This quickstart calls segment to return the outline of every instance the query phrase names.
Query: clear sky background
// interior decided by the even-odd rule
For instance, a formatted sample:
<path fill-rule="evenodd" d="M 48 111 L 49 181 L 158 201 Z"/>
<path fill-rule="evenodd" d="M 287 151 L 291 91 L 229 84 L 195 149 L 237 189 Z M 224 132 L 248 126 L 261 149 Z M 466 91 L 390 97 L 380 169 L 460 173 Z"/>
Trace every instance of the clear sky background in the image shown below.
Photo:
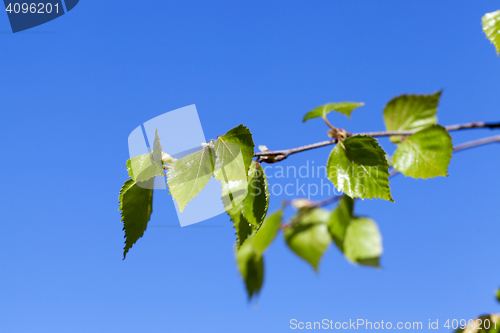
<path fill-rule="evenodd" d="M 213 138 L 242 123 L 251 129 L 255 142 L 277 150 L 325 140 L 327 127 L 319 120 L 300 122 L 305 112 L 325 102 L 362 101 L 367 105 L 353 112 L 352 120 L 332 113 L 330 121 L 353 132 L 385 129 L 381 113 L 386 102 L 401 93 L 431 93 L 444 88 L 438 115 L 441 125 L 475 121 L 499 121 L 500 61 L 481 29 L 481 15 L 499 9 L 500 1 L 276 1 L 228 2 L 160 1 L 82 1 L 71 12 L 54 21 L 20 34 L 11 34 L 6 13 L 0 15 L 0 77 L 1 151 L 0 332 L 288 332 L 290 319 L 305 321 L 364 319 L 377 321 L 438 321 L 442 332 L 445 319 L 465 319 L 500 310 L 493 293 L 500 286 L 499 243 L 499 144 L 483 147 L 453 156 L 448 177 L 423 181 L 397 176 L 391 183 L 395 203 L 365 200 L 357 203 L 356 212 L 377 220 L 384 238 L 383 270 L 356 267 L 346 262 L 334 246 L 327 251 L 317 274 L 286 247 L 281 233 L 265 255 L 265 283 L 257 303 L 248 303 L 243 284 L 235 266 L 233 249 L 235 238 L 229 217 L 221 215 L 191 227 L 180 228 L 173 204 L 166 191 L 155 193 L 153 217 L 146 233 L 122 262 L 123 236 L 117 197 L 126 176 L 127 136 L 138 125 L 165 112 L 196 103 L 206 138 Z M 324 164 L 331 148 L 327 147 L 290 157 L 282 165 Z M 497 133 L 488 129 L 453 133 L 455 144 Z M 277 209 L 285 195 L 272 197 L 270 211 Z M 295 179 L 270 179 L 270 185 L 295 181 Z M 380 142 L 389 152 L 395 148 L 384 138 Z"/>

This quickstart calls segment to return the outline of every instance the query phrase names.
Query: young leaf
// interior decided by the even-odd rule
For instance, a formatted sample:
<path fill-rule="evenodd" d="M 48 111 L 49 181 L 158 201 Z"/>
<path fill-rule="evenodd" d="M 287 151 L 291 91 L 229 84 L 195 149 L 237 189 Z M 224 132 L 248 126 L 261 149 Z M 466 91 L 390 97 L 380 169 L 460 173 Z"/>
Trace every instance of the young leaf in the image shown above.
<path fill-rule="evenodd" d="M 330 216 L 327 223 L 329 231 L 335 243 L 349 261 L 358 263 L 362 265 L 379 267 L 379 258 L 382 252 L 381 236 L 375 223 L 371 219 L 353 216 L 353 208 L 354 200 L 348 196 L 344 196 L 335 210 Z"/>
<path fill-rule="evenodd" d="M 228 214 L 233 222 L 236 231 L 237 239 L 237 246 L 239 247 L 249 235 L 254 234 L 261 226 L 266 216 L 269 203 L 269 193 L 267 180 L 261 166 L 257 166 L 257 162 L 252 162 L 248 175 L 248 183 L 243 181 L 231 182 L 223 182 L 222 199 Z M 247 184 L 247 187 L 242 187 Z"/>
<path fill-rule="evenodd" d="M 500 301 L 500 289 L 497 289 L 496 294 L 496 298 L 499 303 Z"/>
<path fill-rule="evenodd" d="M 262 255 L 255 250 L 252 242 L 245 242 L 240 248 L 236 250 L 236 259 L 240 274 L 241 274 L 245 282 L 246 287 L 249 299 L 259 294 L 260 291 L 263 284 L 264 274 L 264 264 Z"/>
<path fill-rule="evenodd" d="M 361 217 L 354 217 L 351 220 L 346 230 L 343 246 L 345 256 L 352 261 L 363 265 L 379 267 L 379 258 L 383 250 L 381 236 L 377 225 L 372 219 Z"/>
<path fill-rule="evenodd" d="M 201 150 L 186 156 L 177 160 L 170 165 L 167 174 L 167 182 L 170 192 L 177 203 L 179 211 L 182 212 L 188 203 L 206 186 L 210 179 L 213 171 L 213 149 L 208 146 Z"/>
<path fill-rule="evenodd" d="M 247 220 L 256 227 L 259 228 L 267 214 L 270 196 L 267 179 L 262 167 L 255 162 L 252 162 L 248 175 L 248 192 L 246 197 L 241 204 L 243 204 L 242 211 Z"/>
<path fill-rule="evenodd" d="M 123 225 L 123 229 L 125 233 L 124 260 L 129 250 L 138 239 L 142 237 L 145 231 L 152 212 L 153 186 L 154 178 L 152 178 L 140 186 L 131 179 L 127 180 L 121 189 L 119 197 L 119 209 L 121 213 Z"/>
<path fill-rule="evenodd" d="M 431 95 L 402 95 L 391 100 L 386 106 L 383 113 L 386 127 L 388 131 L 400 131 L 413 130 L 417 131 L 424 128 L 437 123 L 437 119 L 436 114 L 439 101 L 442 92 L 441 91 Z M 398 143 L 401 139 L 401 136 L 392 136 L 391 141 Z"/>
<path fill-rule="evenodd" d="M 494 46 L 495 46 L 497 55 L 500 55 L 500 10 L 485 14 L 482 19 L 483 30 L 486 35 Z"/>
<path fill-rule="evenodd" d="M 160 144 L 160 139 L 158 135 L 158 131 L 156 131 L 155 138 L 153 146 L 153 151 L 149 153 L 130 158 L 127 162 L 127 168 L 130 176 L 137 182 L 141 182 L 146 181 L 156 176 L 164 176 L 162 163 L 161 160 L 161 154 L 162 148 Z"/>
<path fill-rule="evenodd" d="M 216 143 L 228 145 L 230 143 L 235 144 L 239 147 L 242 158 L 244 163 L 245 169 L 244 175 L 247 175 L 253 157 L 254 151 L 254 143 L 252 138 L 252 134 L 246 126 L 240 125 L 228 131 L 224 136 L 219 136 Z"/>
<path fill-rule="evenodd" d="M 422 178 L 424 179 L 439 176 L 447 176 L 447 170 L 452 154 L 453 149 L 452 140 L 449 134 L 442 126 L 437 125 L 433 125 L 411 135 L 402 142 L 398 147 L 393 157 L 394 168 L 406 176 L 410 176 L 414 178 Z"/>
<path fill-rule="evenodd" d="M 313 266 L 314 270 L 317 271 L 319 262 L 323 254 L 329 246 L 331 240 L 326 223 L 330 214 L 328 211 L 320 208 L 315 208 L 300 217 L 301 218 L 285 230 L 285 240 L 290 249 L 306 261 Z"/>
<path fill-rule="evenodd" d="M 282 218 L 283 211 L 281 209 L 274 213 L 266 219 L 264 221 L 258 232 L 252 237 L 252 241 L 257 252 L 263 254 L 267 248 L 273 241 L 279 231 L 281 226 Z"/>
<path fill-rule="evenodd" d="M 389 166 L 384 152 L 375 139 L 371 137 L 359 135 L 345 139 L 332 150 L 327 163 L 327 167 L 328 177 L 339 190 L 345 192 L 349 197 L 370 198 L 378 198 L 393 201 L 390 193 L 389 182 L 388 178 L 389 174 L 388 170 Z"/>
<path fill-rule="evenodd" d="M 248 169 L 246 169 L 241 151 L 238 145 L 236 144 L 224 141 L 224 137 L 219 137 L 215 144 L 214 150 L 216 155 L 214 170 L 214 177 L 219 180 L 227 182 L 230 181 L 246 180 L 247 178 Z"/>
<path fill-rule="evenodd" d="M 326 116 L 329 112 L 334 111 L 341 113 L 349 117 L 354 109 L 360 107 L 364 105 L 364 103 L 354 102 L 342 102 L 338 103 L 330 103 L 317 107 L 309 112 L 304 116 L 303 121 L 304 122 L 310 119 Z"/>

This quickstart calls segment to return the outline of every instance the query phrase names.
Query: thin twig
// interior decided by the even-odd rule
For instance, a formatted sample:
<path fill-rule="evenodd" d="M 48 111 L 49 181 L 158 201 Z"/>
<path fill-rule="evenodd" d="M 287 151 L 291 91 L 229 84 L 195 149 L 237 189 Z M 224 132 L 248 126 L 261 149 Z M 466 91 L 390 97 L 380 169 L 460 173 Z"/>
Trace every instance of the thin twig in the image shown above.
<path fill-rule="evenodd" d="M 496 135 L 463 143 L 455 146 L 453 151 L 454 153 L 481 146 L 493 143 L 500 143 L 500 135 Z M 335 202 L 341 199 L 345 194 L 340 195 L 336 195 L 329 198 L 314 202 L 308 208 L 306 212 L 310 211 L 314 208 L 322 207 Z M 281 228 L 286 229 L 294 224 L 296 219 L 292 218 L 289 222 L 284 223 Z M 401 173 L 393 168 L 389 173 L 389 178 L 390 178 Z M 286 202 L 291 203 L 291 200 Z"/>
<path fill-rule="evenodd" d="M 260 152 L 254 153 L 254 155 L 264 162 L 274 162 L 280 161 L 293 154 L 305 151 L 330 145 L 337 143 L 337 138 L 328 140 L 291 149 L 280 150 Z M 483 122 L 470 122 L 470 123 L 450 125 L 445 127 L 448 132 L 453 131 L 480 128 L 488 128 L 492 129 L 496 128 L 500 128 L 500 122 L 491 123 Z M 382 137 L 398 135 L 411 135 L 417 131 L 381 131 L 357 133 L 348 133 L 347 136 L 352 136 L 359 135 L 375 137 Z M 266 156 L 268 156 L 268 160 L 266 161 Z"/>

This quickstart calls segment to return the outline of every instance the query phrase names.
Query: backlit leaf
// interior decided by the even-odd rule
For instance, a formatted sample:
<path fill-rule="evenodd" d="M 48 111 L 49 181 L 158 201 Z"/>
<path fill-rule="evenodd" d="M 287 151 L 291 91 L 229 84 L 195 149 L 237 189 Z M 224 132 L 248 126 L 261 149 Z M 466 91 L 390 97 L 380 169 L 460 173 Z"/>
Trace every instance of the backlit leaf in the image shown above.
<path fill-rule="evenodd" d="M 337 246 L 342 252 L 344 251 L 343 246 L 346 231 L 353 216 L 353 209 L 354 201 L 351 197 L 347 196 L 343 196 L 339 203 L 337 207 L 332 213 L 329 218 L 328 223 L 328 228 L 333 240 Z"/>
<path fill-rule="evenodd" d="M 500 10 L 485 14 L 482 19 L 483 30 L 493 45 L 495 46 L 497 55 L 500 55 Z"/>
<path fill-rule="evenodd" d="M 360 107 L 364 105 L 364 103 L 356 102 L 341 102 L 339 103 L 330 103 L 317 107 L 309 112 L 304 116 L 303 121 L 304 122 L 310 119 L 321 117 L 325 116 L 332 111 L 335 111 L 343 114 L 349 117 L 354 109 Z"/>
<path fill-rule="evenodd" d="M 153 146 L 153 150 L 149 153 L 129 158 L 131 159 L 127 163 L 127 168 L 130 176 L 137 182 L 141 182 L 146 181 L 156 176 L 164 176 L 163 169 L 163 164 L 161 160 L 161 154 L 162 148 L 160 144 L 160 139 L 158 135 L 158 131 L 156 131 L 155 138 Z"/>
<path fill-rule="evenodd" d="M 441 95 L 441 91 L 431 95 L 402 95 L 391 100 L 386 106 L 383 113 L 387 131 L 408 131 L 410 130 L 417 131 L 437 123 L 437 119 L 436 114 L 439 101 Z M 401 141 L 401 136 L 392 136 L 390 141 L 397 142 Z"/>
<path fill-rule="evenodd" d="M 285 239 L 287 244 L 293 252 L 306 261 L 317 271 L 320 259 L 328 247 L 331 240 L 326 223 L 330 215 L 328 211 L 320 208 L 315 208 L 303 215 L 291 226 L 285 230 Z"/>
<path fill-rule="evenodd" d="M 394 168 L 405 175 L 415 178 L 429 178 L 439 176 L 447 176 L 447 170 L 452 154 L 453 149 L 452 140 L 449 134 L 442 126 L 437 125 L 433 125 L 411 135 L 402 142 L 398 147 L 393 157 Z"/>
<path fill-rule="evenodd" d="M 121 213 L 123 225 L 123 229 L 125 233 L 124 259 L 130 248 L 135 244 L 138 239 L 142 237 L 145 231 L 152 212 L 153 186 L 154 178 L 151 179 L 142 184 L 138 184 L 132 179 L 127 180 L 120 191 L 119 200 L 119 209 Z"/>
<path fill-rule="evenodd" d="M 385 153 L 374 138 L 360 135 L 346 138 L 332 150 L 327 163 L 327 170 L 329 178 L 337 188 L 351 197 L 368 198 L 378 198 L 393 201 L 390 193 L 389 182 L 388 164 Z"/>
<path fill-rule="evenodd" d="M 169 167 L 167 174 L 167 183 L 171 194 L 178 206 L 179 211 L 182 212 L 188 203 L 206 186 L 210 179 L 214 168 L 214 150 L 208 146 L 197 152 L 188 155 L 173 162 Z"/>
<path fill-rule="evenodd" d="M 282 221 L 282 216 L 283 212 L 280 208 L 280 210 L 274 213 L 265 219 L 257 233 L 251 238 L 255 248 L 258 253 L 263 253 L 273 241 L 280 229 Z"/>
<path fill-rule="evenodd" d="M 245 169 L 244 175 L 247 175 L 249 168 L 253 158 L 254 150 L 254 144 L 251 133 L 249 129 L 243 125 L 240 125 L 228 131 L 225 135 L 218 137 L 216 144 L 216 146 L 218 142 L 220 147 L 223 142 L 228 148 L 229 146 L 228 150 L 231 150 L 233 146 L 227 145 L 230 143 L 235 144 L 239 147 L 242 158 L 244 163 Z"/>

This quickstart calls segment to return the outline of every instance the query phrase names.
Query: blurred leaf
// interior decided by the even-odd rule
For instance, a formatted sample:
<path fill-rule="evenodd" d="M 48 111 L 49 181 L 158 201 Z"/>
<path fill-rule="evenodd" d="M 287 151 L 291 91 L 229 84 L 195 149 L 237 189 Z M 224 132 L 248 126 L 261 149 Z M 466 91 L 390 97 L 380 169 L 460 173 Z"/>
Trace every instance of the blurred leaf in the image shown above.
<path fill-rule="evenodd" d="M 439 176 L 447 176 L 447 170 L 452 154 L 453 149 L 452 140 L 446 129 L 438 125 L 431 126 L 419 131 L 404 140 L 398 147 L 393 157 L 394 164 L 394 168 L 405 175 L 415 178 L 422 178 L 424 179 Z"/>
<path fill-rule="evenodd" d="M 346 231 L 353 216 L 353 210 L 354 200 L 348 196 L 343 196 L 340 200 L 339 204 L 335 210 L 331 214 L 328 221 L 328 228 L 334 242 L 337 246 L 342 252 L 344 251 L 343 246 Z"/>
<path fill-rule="evenodd" d="M 382 239 L 377 225 L 372 219 L 361 217 L 354 217 L 351 220 L 346 230 L 343 247 L 345 256 L 352 261 L 364 265 L 379 267 L 379 258 L 382 253 Z"/>
<path fill-rule="evenodd" d="M 489 315 L 485 315 L 481 316 L 474 321 L 468 321 L 465 329 L 460 329 L 455 330 L 455 333 L 500 333 L 500 314 L 491 314 Z"/>
<path fill-rule="evenodd" d="M 343 114 L 349 117 L 355 108 L 360 107 L 364 105 L 364 103 L 354 102 L 341 102 L 339 103 L 330 103 L 317 107 L 309 112 L 304 116 L 303 121 L 304 122 L 310 119 L 321 117 L 325 116 L 332 111 L 335 111 Z"/>
<path fill-rule="evenodd" d="M 213 171 L 213 157 L 214 153 L 213 149 L 207 146 L 201 150 L 179 159 L 170 165 L 167 174 L 167 183 L 170 191 L 177 204 L 179 211 L 182 212 L 188 203 L 206 186 L 210 179 Z"/>
<path fill-rule="evenodd" d="M 256 251 L 262 254 L 273 241 L 280 229 L 282 221 L 282 216 L 283 212 L 281 208 L 280 210 L 274 213 L 265 219 L 257 233 L 252 237 L 252 241 L 254 245 Z"/>
<path fill-rule="evenodd" d="M 121 213 L 123 225 L 123 229 L 125 233 L 124 260 L 129 250 L 138 239 L 142 237 L 145 231 L 152 212 L 153 186 L 154 178 L 151 179 L 143 183 L 137 183 L 130 179 L 126 181 L 121 189 L 119 197 L 119 209 Z"/>
<path fill-rule="evenodd" d="M 131 157 L 129 161 L 127 161 L 127 168 L 130 176 L 137 182 L 146 181 L 156 176 L 164 176 L 163 169 L 163 165 L 161 159 L 161 154 L 162 148 L 160 144 L 160 139 L 158 135 L 158 131 L 156 130 L 155 138 L 153 146 L 153 151 L 147 154 L 140 155 L 135 157 Z"/>
<path fill-rule="evenodd" d="M 382 243 L 380 234 L 377 226 L 374 221 L 368 218 L 356 217 L 353 214 L 353 210 L 354 200 L 348 196 L 344 196 L 341 200 L 338 206 L 330 216 L 327 223 L 329 232 L 338 248 L 342 251 L 348 260 L 362 265 L 369 266 L 379 267 L 379 258 L 382 252 Z"/>
<path fill-rule="evenodd" d="M 371 137 L 358 135 L 346 139 L 340 143 L 332 150 L 327 163 L 327 167 L 328 177 L 339 190 L 345 192 L 349 197 L 370 198 L 378 198 L 393 201 L 390 193 L 389 180 L 388 163 L 384 152 L 375 139 Z"/>
<path fill-rule="evenodd" d="M 500 289 L 498 289 L 496 293 L 496 298 L 499 303 L 500 301 Z"/>
<path fill-rule="evenodd" d="M 220 147 L 226 146 L 226 149 L 232 151 L 234 147 L 229 144 L 235 144 L 239 147 L 242 158 L 244 163 L 245 169 L 244 175 L 247 175 L 249 168 L 253 158 L 254 150 L 254 143 L 252 138 L 252 134 L 248 128 L 243 125 L 240 125 L 228 131 L 224 136 L 219 136 L 217 140 Z M 230 153 L 226 151 L 226 153 Z"/>
<path fill-rule="evenodd" d="M 330 214 L 328 211 L 320 208 L 315 208 L 302 215 L 289 227 L 285 231 L 285 240 L 290 249 L 306 261 L 313 266 L 314 270 L 317 271 L 319 262 L 323 254 L 326 250 L 331 240 L 326 223 Z"/>
<path fill-rule="evenodd" d="M 256 251 L 252 242 L 245 242 L 240 248 L 236 250 L 236 258 L 239 271 L 244 280 L 249 299 L 259 294 L 260 291 L 263 284 L 264 274 L 263 256 L 257 251 Z"/>
<path fill-rule="evenodd" d="M 483 30 L 493 45 L 495 46 L 497 55 L 500 55 L 500 10 L 485 14 L 482 19 Z"/>
<path fill-rule="evenodd" d="M 429 126 L 437 123 L 437 119 L 436 114 L 439 101 L 442 92 L 441 91 L 431 95 L 402 95 L 391 100 L 386 106 L 384 110 L 384 119 L 387 131 L 401 131 L 412 130 L 417 131 Z M 398 143 L 401 140 L 401 136 L 392 136 L 391 141 Z"/>

